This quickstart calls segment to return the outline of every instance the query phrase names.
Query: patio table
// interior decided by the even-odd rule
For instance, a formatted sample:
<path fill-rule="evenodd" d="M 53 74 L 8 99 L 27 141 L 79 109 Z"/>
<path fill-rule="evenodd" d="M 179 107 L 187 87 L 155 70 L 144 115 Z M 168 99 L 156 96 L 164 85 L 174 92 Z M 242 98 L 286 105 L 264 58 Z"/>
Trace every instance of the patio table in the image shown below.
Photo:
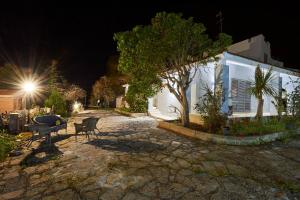
<path fill-rule="evenodd" d="M 50 146 L 51 142 L 51 136 L 52 130 L 49 126 L 43 125 L 27 124 L 25 126 L 29 131 L 33 132 L 32 137 L 30 139 L 30 144 L 29 142 L 28 146 L 35 140 L 40 138 L 45 137 L 47 142 L 48 142 Z"/>

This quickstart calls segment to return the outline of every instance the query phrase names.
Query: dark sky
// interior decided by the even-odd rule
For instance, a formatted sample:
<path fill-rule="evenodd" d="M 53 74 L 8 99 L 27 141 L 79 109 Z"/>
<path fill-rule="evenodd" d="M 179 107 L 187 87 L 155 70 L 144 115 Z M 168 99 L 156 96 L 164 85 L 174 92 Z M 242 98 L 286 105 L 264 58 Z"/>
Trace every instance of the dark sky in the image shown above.
<path fill-rule="evenodd" d="M 15 1 L 6 5 L 1 2 L 0 13 L 0 63 L 9 62 L 14 62 L 24 66 L 29 65 L 43 67 L 52 59 L 58 59 L 60 63 L 59 68 L 68 81 L 79 84 L 86 89 L 90 89 L 93 83 L 97 78 L 105 73 L 105 66 L 108 56 L 116 54 L 116 45 L 113 40 L 113 33 L 128 30 L 138 24 L 148 24 L 155 13 L 162 11 L 183 13 L 184 17 L 194 17 L 195 21 L 204 23 L 213 38 L 217 35 L 219 28 L 216 24 L 216 15 L 221 9 L 224 17 L 223 31 L 231 35 L 235 42 L 263 33 L 271 44 L 273 56 L 285 62 L 286 67 L 300 68 L 299 52 L 300 42 L 300 15 L 296 5 L 264 5 L 247 1 L 240 5 L 217 4 L 206 5 L 198 1 L 138 1 L 141 3 L 121 3 L 115 1 L 93 3 L 86 1 L 79 3 L 72 1 L 52 1 L 47 2 L 43 1 L 23 1 Z"/>

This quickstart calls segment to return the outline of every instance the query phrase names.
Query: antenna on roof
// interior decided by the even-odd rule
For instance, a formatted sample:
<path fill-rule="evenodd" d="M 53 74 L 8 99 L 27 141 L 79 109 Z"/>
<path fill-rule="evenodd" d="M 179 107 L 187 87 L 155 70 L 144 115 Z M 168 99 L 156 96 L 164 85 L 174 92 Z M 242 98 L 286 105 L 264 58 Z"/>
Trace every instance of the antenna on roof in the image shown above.
<path fill-rule="evenodd" d="M 220 24 L 220 32 L 222 33 L 223 32 L 222 28 L 223 30 L 223 23 L 224 17 L 223 19 L 222 11 L 218 11 L 220 12 L 216 15 L 217 20 L 217 24 Z"/>

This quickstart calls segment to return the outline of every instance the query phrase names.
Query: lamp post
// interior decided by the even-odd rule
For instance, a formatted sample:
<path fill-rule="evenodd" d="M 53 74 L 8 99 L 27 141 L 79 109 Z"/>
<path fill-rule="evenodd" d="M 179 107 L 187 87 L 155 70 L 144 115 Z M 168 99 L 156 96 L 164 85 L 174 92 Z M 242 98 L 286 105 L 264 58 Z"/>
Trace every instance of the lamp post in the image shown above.
<path fill-rule="evenodd" d="M 27 98 L 29 98 L 29 103 L 28 108 L 29 106 L 28 110 L 27 123 L 30 123 L 30 113 L 31 101 L 31 97 L 35 91 L 36 89 L 36 84 L 34 82 L 30 81 L 27 81 L 22 84 L 22 87 L 26 95 L 25 96 L 25 107 L 27 107 Z"/>

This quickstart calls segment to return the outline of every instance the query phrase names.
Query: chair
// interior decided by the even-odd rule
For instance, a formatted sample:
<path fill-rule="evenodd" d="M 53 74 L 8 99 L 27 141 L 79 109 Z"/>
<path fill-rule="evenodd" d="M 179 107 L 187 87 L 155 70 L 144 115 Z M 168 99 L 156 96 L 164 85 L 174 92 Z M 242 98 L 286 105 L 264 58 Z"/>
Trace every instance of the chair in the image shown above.
<path fill-rule="evenodd" d="M 87 138 L 89 138 L 89 133 L 92 133 L 96 135 L 95 131 L 96 129 L 99 133 L 100 132 L 98 128 L 97 129 L 97 124 L 100 118 L 91 117 L 89 118 L 83 119 L 81 124 L 75 123 L 74 122 L 75 130 L 75 135 L 77 140 L 77 134 L 81 132 L 85 133 Z"/>

